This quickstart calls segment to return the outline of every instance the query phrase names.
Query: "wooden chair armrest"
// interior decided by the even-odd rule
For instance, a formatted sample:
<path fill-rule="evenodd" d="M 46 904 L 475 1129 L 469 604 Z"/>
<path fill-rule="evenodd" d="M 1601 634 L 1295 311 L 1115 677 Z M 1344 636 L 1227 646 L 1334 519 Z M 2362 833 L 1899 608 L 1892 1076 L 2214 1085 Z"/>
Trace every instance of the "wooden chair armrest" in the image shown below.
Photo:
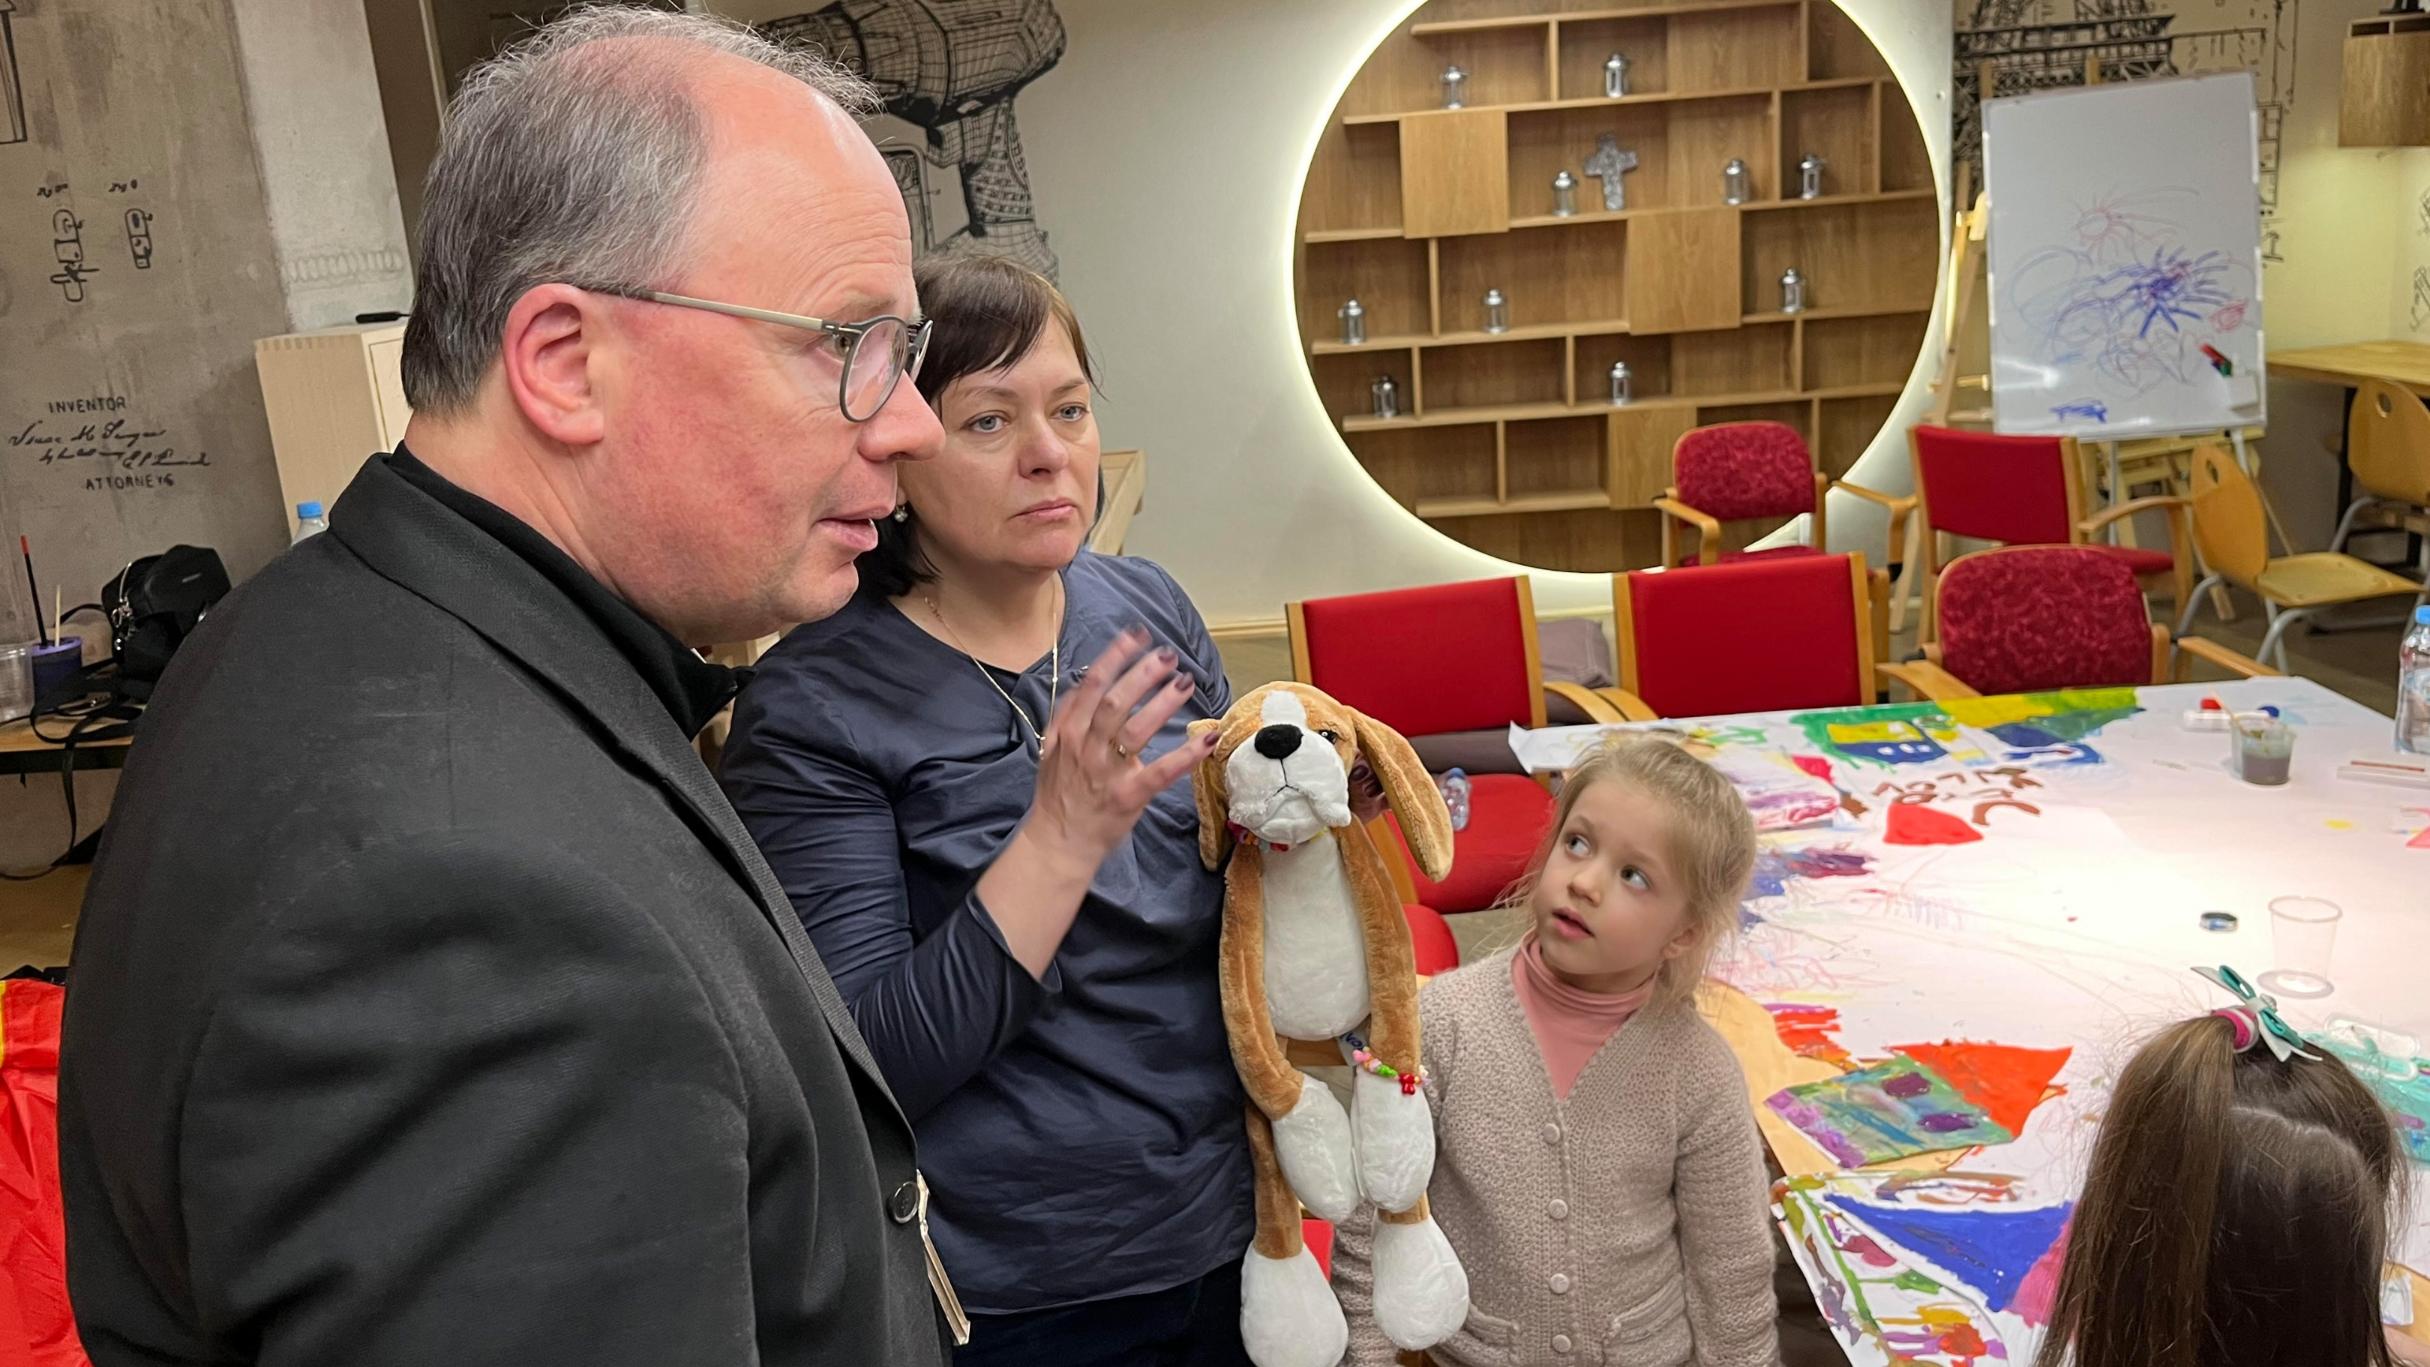
<path fill-rule="evenodd" d="M 1612 703 L 1582 685 L 1569 682 L 1547 680 L 1542 684 L 1547 695 L 1568 701 L 1583 711 L 1592 723 L 1617 723 L 1627 720 Z"/>
<path fill-rule="evenodd" d="M 2280 672 L 2242 654 L 2201 637 L 2188 635 L 2176 638 L 2175 645 L 2183 654 L 2194 656 L 2244 677 L 2279 677 Z"/>
<path fill-rule="evenodd" d="M 1634 694 L 1621 688 L 1614 687 L 1596 690 L 1598 696 L 1620 714 L 1618 719 L 1633 722 L 1652 721 L 1660 719 L 1658 714 Z"/>
<path fill-rule="evenodd" d="M 2170 510 L 2173 535 L 2176 511 L 2188 507 L 2188 500 L 2178 496 L 2158 495 L 2135 499 L 2104 510 L 2078 522 L 2078 529 L 2083 535 L 2090 536 L 2117 520 L 2146 511 Z"/>
<path fill-rule="evenodd" d="M 1843 480 L 1837 482 L 1833 487 L 1888 510 L 1895 516 L 1903 516 L 1911 512 L 1917 504 L 1916 496 L 1893 496 L 1871 488 Z"/>
<path fill-rule="evenodd" d="M 1877 673 L 1887 680 L 1904 685 L 1919 699 L 1934 701 L 1980 697 L 1978 691 L 1944 670 L 1938 664 L 1927 660 L 1899 663 L 1883 663 L 1876 666 Z"/>
<path fill-rule="evenodd" d="M 1655 500 L 1653 506 L 1666 515 L 1696 527 L 1698 531 L 1697 561 L 1701 565 L 1710 565 L 1718 562 L 1717 544 L 1722 526 L 1718 520 L 1667 495 Z"/>

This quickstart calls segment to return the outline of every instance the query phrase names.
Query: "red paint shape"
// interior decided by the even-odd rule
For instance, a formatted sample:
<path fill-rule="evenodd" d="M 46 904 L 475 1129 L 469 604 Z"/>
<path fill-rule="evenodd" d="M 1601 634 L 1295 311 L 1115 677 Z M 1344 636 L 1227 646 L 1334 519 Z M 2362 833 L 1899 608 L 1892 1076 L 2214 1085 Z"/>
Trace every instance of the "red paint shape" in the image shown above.
<path fill-rule="evenodd" d="M 1850 1057 L 1835 1038 L 1841 1021 L 1835 1009 L 1819 1006 L 1789 1003 L 1777 1003 L 1768 1005 L 1780 1041 L 1795 1054 L 1840 1063 L 1846 1063 Z"/>
<path fill-rule="evenodd" d="M 1825 782 L 1832 782 L 1833 770 L 1828 760 L 1820 756 L 1812 755 L 1792 755 L 1791 760 L 1800 770 L 1812 777 Z"/>
<path fill-rule="evenodd" d="M 2051 1081 L 2072 1055 L 2070 1048 L 2036 1049 L 1994 1043 L 1946 1042 L 1894 1046 L 1892 1051 L 1940 1074 L 1952 1087 L 2012 1134 L 2021 1135 L 2034 1108 L 2048 1095 L 2056 1095 Z"/>
<path fill-rule="evenodd" d="M 1885 843 L 1914 846 L 1951 845 L 1975 842 L 1983 838 L 1981 832 L 1959 817 L 1921 804 L 1897 803 L 1889 807 L 1886 822 Z"/>
<path fill-rule="evenodd" d="M 1843 1251 L 1856 1256 L 1859 1261 L 1873 1268 L 1886 1268 L 1898 1265 L 1898 1260 L 1881 1247 L 1876 1241 L 1864 1234 L 1852 1234 L 1844 1246 Z"/>
<path fill-rule="evenodd" d="M 1957 1358 L 1971 1359 L 1986 1356 L 1989 1352 L 1989 1347 L 1977 1328 L 1970 1324 L 1957 1324 L 1941 1330 L 1937 1346 L 1942 1352 Z"/>
<path fill-rule="evenodd" d="M 2425 826 L 2423 830 L 2416 833 L 2407 843 L 2407 848 L 2424 849 L 2430 849 L 2430 826 Z"/>

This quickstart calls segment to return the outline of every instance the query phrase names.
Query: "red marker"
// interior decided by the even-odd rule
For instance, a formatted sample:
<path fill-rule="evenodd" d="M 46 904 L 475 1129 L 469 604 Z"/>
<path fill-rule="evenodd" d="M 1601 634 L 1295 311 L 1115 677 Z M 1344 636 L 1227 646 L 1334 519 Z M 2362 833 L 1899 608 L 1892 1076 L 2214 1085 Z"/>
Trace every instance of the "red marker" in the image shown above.
<path fill-rule="evenodd" d="M 2232 364 L 2226 356 L 2207 343 L 2200 345 L 2200 350 L 2211 362 L 2221 375 L 2226 376 L 2232 375 Z"/>

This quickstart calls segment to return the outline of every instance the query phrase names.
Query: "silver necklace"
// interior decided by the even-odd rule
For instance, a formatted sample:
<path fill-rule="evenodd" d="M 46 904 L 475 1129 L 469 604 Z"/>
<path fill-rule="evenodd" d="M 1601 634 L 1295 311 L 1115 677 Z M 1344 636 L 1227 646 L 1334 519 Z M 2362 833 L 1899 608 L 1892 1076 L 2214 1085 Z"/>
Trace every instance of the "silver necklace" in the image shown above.
<path fill-rule="evenodd" d="M 1043 751 L 1044 745 L 1042 729 L 1029 712 L 993 678 L 993 674 L 963 642 L 944 615 L 934 591 L 924 594 L 926 604 L 955 647 L 965 654 L 991 688 L 1005 700 Z M 1058 600 L 1054 640 L 1050 649 L 1050 721 L 1059 699 L 1060 667 L 1060 639 L 1064 623 L 1065 601 L 1061 581 L 1058 575 Z"/>

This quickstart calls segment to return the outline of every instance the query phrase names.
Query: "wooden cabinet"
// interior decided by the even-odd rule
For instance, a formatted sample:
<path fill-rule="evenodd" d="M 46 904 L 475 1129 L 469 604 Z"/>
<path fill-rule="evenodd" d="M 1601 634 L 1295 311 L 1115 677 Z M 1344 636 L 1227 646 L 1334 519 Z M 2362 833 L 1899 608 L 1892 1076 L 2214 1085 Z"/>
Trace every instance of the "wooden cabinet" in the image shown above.
<path fill-rule="evenodd" d="M 2430 146 L 2430 14 L 2396 14 L 2353 21 L 2343 47 L 2339 129 L 2340 146 Z"/>
<path fill-rule="evenodd" d="M 293 532 L 297 502 L 333 503 L 368 456 L 395 448 L 412 413 L 403 394 L 399 366 L 405 324 L 391 322 L 337 327 L 262 339 L 256 342 L 256 360 L 289 527 Z"/>
<path fill-rule="evenodd" d="M 1450 535 L 1494 554 L 1547 568 L 1609 571 L 1654 558 L 1659 528 L 1649 503 L 1668 485 L 1671 444 L 1693 425 L 1749 418 L 1783 420 L 1806 434 L 1826 472 L 1843 473 L 1879 431 L 1919 357 L 1939 263 L 1939 209 L 1921 127 L 1879 53 L 1832 0 L 1677 0 L 1589 9 L 1579 0 L 1432 0 L 1381 44 L 1345 92 L 1319 142 L 1302 199 L 1296 284 L 1301 328 L 1317 392 L 1363 465 L 1400 502 Z M 1585 164 L 1605 132 L 1634 157 L 1621 210 L 1609 212 Z M 1366 311 L 1366 343 L 1345 345 L 1336 311 L 1354 295 Z M 1464 109 L 1441 111 L 1441 70 L 1454 62 L 1467 72 Z M 1806 280 L 1806 311 L 1782 314 L 1779 276 L 1793 265 Z M 1824 160 L 1822 195 L 1799 200 L 1797 162 L 1810 153 Z M 1603 66 L 1613 51 L 1628 57 L 1629 93 L 1606 98 Z M 1750 197 L 1725 204 L 1723 169 L 1733 158 L 1746 163 Z M 1575 214 L 1556 216 L 1552 180 L 1563 169 L 1578 179 Z M 1398 415 L 1374 417 L 1369 394 L 1377 377 L 1394 380 Z M 1613 362 L 1630 367 L 1631 403 L 1607 403 Z M 1486 291 L 1508 299 L 1508 330 L 1486 332 Z"/>

